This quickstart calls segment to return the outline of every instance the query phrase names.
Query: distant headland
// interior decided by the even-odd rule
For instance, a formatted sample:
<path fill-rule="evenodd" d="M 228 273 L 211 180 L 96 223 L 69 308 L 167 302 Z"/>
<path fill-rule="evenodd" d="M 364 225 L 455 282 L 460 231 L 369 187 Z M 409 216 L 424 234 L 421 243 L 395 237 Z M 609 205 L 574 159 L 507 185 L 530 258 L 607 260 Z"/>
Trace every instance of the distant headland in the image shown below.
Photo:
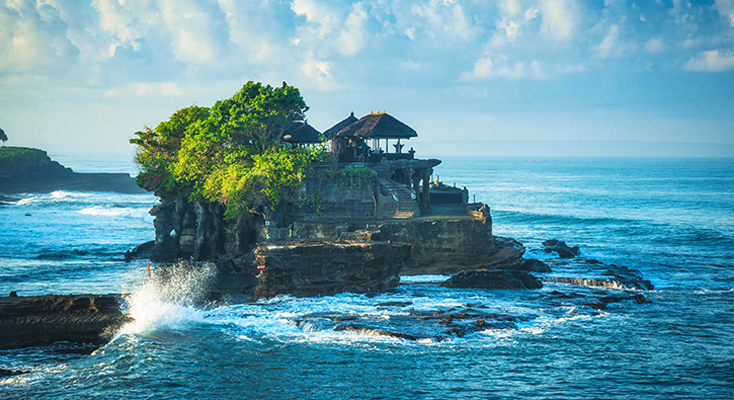
<path fill-rule="evenodd" d="M 45 151 L 33 148 L 17 147 L 0 147 L 0 194 L 31 193 L 46 193 L 58 190 L 83 191 L 102 191 L 124 193 L 145 193 L 136 184 L 134 179 L 127 173 L 77 173 L 72 170 L 51 159 Z"/>

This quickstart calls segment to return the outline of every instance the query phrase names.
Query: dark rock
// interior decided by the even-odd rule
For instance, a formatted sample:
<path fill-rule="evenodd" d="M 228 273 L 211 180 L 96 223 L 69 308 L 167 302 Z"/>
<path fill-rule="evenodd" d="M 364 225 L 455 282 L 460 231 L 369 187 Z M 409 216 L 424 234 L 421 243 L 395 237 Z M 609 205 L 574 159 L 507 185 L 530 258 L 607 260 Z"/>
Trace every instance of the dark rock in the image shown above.
<path fill-rule="evenodd" d="M 481 270 L 462 271 L 442 283 L 440 286 L 456 288 L 506 289 L 537 289 L 543 286 L 539 280 L 527 272 L 516 270 L 493 270 L 479 269 Z"/>
<path fill-rule="evenodd" d="M 156 241 L 149 241 L 136 246 L 131 250 L 126 251 L 124 257 L 126 261 L 134 259 L 150 259 L 152 255 L 152 252 Z"/>
<path fill-rule="evenodd" d="M 606 308 L 608 304 L 620 302 L 625 301 L 632 301 L 638 304 L 645 304 L 650 302 L 641 294 L 634 294 L 632 295 L 611 295 L 602 297 L 597 300 L 593 302 L 587 303 L 586 305 L 596 310 L 602 310 Z"/>
<path fill-rule="evenodd" d="M 594 259 L 585 259 L 584 261 L 588 263 L 593 265 L 602 264 L 602 262 L 598 260 Z"/>
<path fill-rule="evenodd" d="M 4 349 L 46 345 L 59 341 L 100 344 L 106 342 L 117 329 L 131 319 L 120 311 L 118 298 L 110 295 L 71 295 L 67 296 L 45 295 L 43 296 L 15 297 L 0 298 L 0 348 Z"/>
<path fill-rule="evenodd" d="M 551 268 L 547 264 L 540 260 L 536 259 L 525 259 L 520 265 L 520 269 L 526 271 L 542 273 L 548 272 L 552 272 Z"/>
<path fill-rule="evenodd" d="M 578 246 L 569 247 L 565 242 L 556 240 L 549 240 L 542 242 L 542 246 L 546 246 L 545 252 L 549 253 L 555 251 L 562 258 L 572 258 L 577 256 L 580 254 L 580 250 Z"/>
<path fill-rule="evenodd" d="M 398 285 L 400 270 L 410 255 L 410 245 L 398 243 L 376 242 L 299 242 L 274 245 L 261 245 L 254 250 L 255 259 L 252 267 L 253 271 L 258 271 L 258 266 L 264 266 L 257 275 L 258 285 L 252 290 L 255 298 L 273 297 L 279 294 L 291 294 L 297 296 L 314 296 L 331 295 L 343 292 L 365 293 L 370 292 L 382 292 Z"/>
<path fill-rule="evenodd" d="M 392 301 L 394 302 L 388 302 L 380 303 L 375 306 L 379 307 L 406 307 L 413 304 L 412 302 L 411 302 Z"/>
<path fill-rule="evenodd" d="M 6 377 L 15 376 L 23 374 L 28 373 L 27 371 L 8 370 L 0 368 L 0 378 Z"/>

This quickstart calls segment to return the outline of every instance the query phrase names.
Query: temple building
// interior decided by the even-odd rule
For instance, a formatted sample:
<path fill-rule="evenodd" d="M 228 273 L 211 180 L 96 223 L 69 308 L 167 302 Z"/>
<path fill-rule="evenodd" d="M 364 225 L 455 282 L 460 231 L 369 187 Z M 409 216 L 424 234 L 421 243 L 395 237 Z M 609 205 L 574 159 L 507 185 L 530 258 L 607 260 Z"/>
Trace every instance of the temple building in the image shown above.
<path fill-rule="evenodd" d="M 316 145 L 323 142 L 321 133 L 311 126 L 305 121 L 296 121 L 284 130 L 281 136 L 282 141 L 293 146 Z"/>
<path fill-rule="evenodd" d="M 404 152 L 404 142 L 418 136 L 416 131 L 394 117 L 384 112 L 376 112 L 358 119 L 352 114 L 323 133 L 331 142 L 332 152 L 336 154 L 340 163 L 362 163 L 376 172 L 381 191 L 387 197 L 393 199 L 396 204 L 394 218 L 410 218 L 419 216 L 430 208 L 433 198 L 444 204 L 451 203 L 466 204 L 468 200 L 468 192 L 432 181 L 433 168 L 442 162 L 436 159 L 415 159 L 415 152 L 412 147 Z"/>

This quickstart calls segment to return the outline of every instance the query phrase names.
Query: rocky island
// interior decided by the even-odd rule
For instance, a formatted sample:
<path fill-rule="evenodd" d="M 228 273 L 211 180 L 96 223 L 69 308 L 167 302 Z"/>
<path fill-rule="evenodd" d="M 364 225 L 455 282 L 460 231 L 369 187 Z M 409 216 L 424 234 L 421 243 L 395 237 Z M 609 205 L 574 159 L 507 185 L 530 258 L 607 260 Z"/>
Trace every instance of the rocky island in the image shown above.
<path fill-rule="evenodd" d="M 645 297 L 634 291 L 653 289 L 638 271 L 583 258 L 578 248 L 554 239 L 544 243 L 546 251 L 559 256 L 550 262 L 524 258 L 525 247 L 513 239 L 494 236 L 489 205 L 469 201 L 469 189 L 445 185 L 433 177 L 439 159 L 420 159 L 414 150 L 404 151 L 405 142 L 418 136 L 413 129 L 385 112 L 372 113 L 358 119 L 353 114 L 321 134 L 305 121 L 306 106 L 297 89 L 285 84 L 277 89 L 249 81 L 237 94 L 208 108 L 195 106 L 182 109 L 157 126 L 136 133 L 137 159 L 142 171 L 136 179 L 139 187 L 155 193 L 161 201 L 153 208 L 155 240 L 129 251 L 125 259 L 148 258 L 155 262 L 156 279 L 166 279 L 167 268 L 183 261 L 186 268 L 216 267 L 217 275 L 209 299 L 218 299 L 227 294 L 237 294 L 251 301 L 285 294 L 302 297 L 332 295 L 345 292 L 376 293 L 393 290 L 405 275 L 452 275 L 440 285 L 444 287 L 535 291 L 543 287 L 543 282 L 591 288 L 592 292 L 534 292 L 548 302 L 567 301 L 596 310 L 618 301 L 646 302 Z M 0 298 L 0 331 L 10 347 L 48 343 L 58 340 L 99 342 L 129 317 L 121 313 L 116 296 L 68 298 L 61 296 L 21 298 Z M 399 330 L 387 330 L 370 322 L 337 315 L 315 315 L 294 324 L 314 322 L 335 330 L 390 336 L 411 340 L 448 338 L 490 328 L 505 329 L 513 327 L 517 317 L 483 312 L 468 304 L 428 314 L 415 312 L 400 315 Z M 26 169 L 28 176 L 54 170 L 67 183 L 76 179 L 44 154 L 33 156 L 42 162 Z M 5 175 L 5 192 L 20 191 L 6 182 L 19 182 Z M 410 303 L 389 303 L 386 307 L 407 307 Z M 97 190 L 104 186 L 101 180 L 90 184 Z M 11 333 L 20 325 L 23 337 Z M 621 294 L 608 294 L 609 289 L 622 290 Z"/>
<path fill-rule="evenodd" d="M 151 209 L 156 233 L 150 257 L 161 264 L 183 259 L 216 263 L 226 285 L 253 299 L 289 294 L 299 296 L 331 295 L 342 292 L 368 293 L 389 290 L 399 284 L 399 275 L 439 274 L 456 276 L 446 282 L 446 287 L 469 287 L 501 289 L 534 289 L 542 287 L 542 280 L 532 274 L 551 271 L 542 261 L 524 259 L 525 247 L 513 239 L 493 236 L 489 205 L 469 202 L 468 189 L 447 186 L 432 177 L 441 160 L 417 158 L 415 150 L 403 151 L 406 141 L 418 136 L 414 130 L 387 113 L 377 111 L 358 119 L 352 114 L 321 134 L 302 119 L 305 106 L 296 88 L 284 85 L 278 89 L 249 82 L 233 98 L 216 103 L 211 109 L 191 107 L 178 111 L 170 120 L 138 134 L 139 161 L 143 169 L 139 182 L 160 197 L 160 204 Z M 278 97 L 278 110 L 244 131 L 241 110 L 254 110 Z M 565 257 L 572 249 L 557 240 L 549 250 Z M 280 121 L 271 115 L 281 113 Z"/>

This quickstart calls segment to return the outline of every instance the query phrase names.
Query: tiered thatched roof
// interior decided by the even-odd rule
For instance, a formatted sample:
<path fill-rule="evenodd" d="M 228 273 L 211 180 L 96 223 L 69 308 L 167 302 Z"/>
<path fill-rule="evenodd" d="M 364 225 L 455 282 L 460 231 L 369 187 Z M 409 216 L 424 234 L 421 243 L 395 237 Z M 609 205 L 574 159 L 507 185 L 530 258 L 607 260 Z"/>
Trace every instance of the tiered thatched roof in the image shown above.
<path fill-rule="evenodd" d="M 349 116 L 343 120 L 339 122 L 327 130 L 323 133 L 328 139 L 332 139 L 336 136 L 338 132 L 359 120 L 354 116 L 354 112 L 351 112 Z"/>
<path fill-rule="evenodd" d="M 317 130 L 304 121 L 296 121 L 284 131 L 281 138 L 285 142 L 297 144 L 312 144 L 321 143 L 320 134 Z"/>
<path fill-rule="evenodd" d="M 385 113 L 369 114 L 341 130 L 337 134 L 338 137 L 350 138 L 373 139 L 407 139 L 413 137 L 417 137 L 416 131 L 393 117 Z"/>

